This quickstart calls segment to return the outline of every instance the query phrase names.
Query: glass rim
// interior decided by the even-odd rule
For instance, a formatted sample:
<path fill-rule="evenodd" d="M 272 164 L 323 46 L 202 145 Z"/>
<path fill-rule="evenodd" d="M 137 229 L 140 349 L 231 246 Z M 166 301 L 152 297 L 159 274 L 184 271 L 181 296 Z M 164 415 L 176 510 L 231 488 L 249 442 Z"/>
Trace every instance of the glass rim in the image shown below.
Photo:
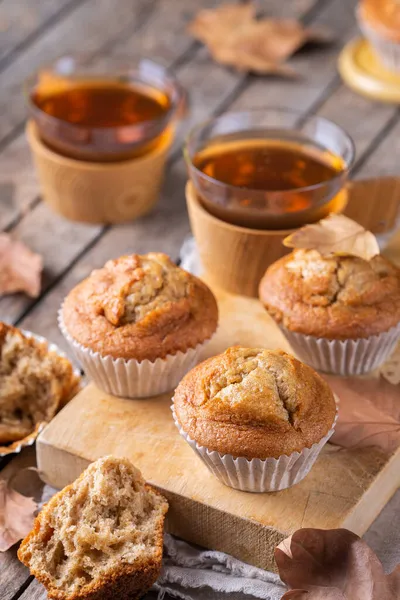
<path fill-rule="evenodd" d="M 76 123 L 72 123 L 49 114 L 44 111 L 33 102 L 31 94 L 38 76 L 43 69 L 54 67 L 59 61 L 65 58 L 74 60 L 77 64 L 76 73 L 83 70 L 83 65 L 79 61 L 85 58 L 85 54 L 70 54 L 62 55 L 47 63 L 43 64 L 27 77 L 23 83 L 23 89 L 26 105 L 33 115 L 37 115 L 51 124 L 58 125 L 76 132 L 88 129 L 95 134 L 102 135 L 106 134 L 113 130 L 132 133 L 148 127 L 159 127 L 163 124 L 167 125 L 179 111 L 186 101 L 186 91 L 175 76 L 169 69 L 150 59 L 144 58 L 133 60 L 126 57 L 117 55 L 115 59 L 111 58 L 111 63 L 115 62 L 116 66 L 121 65 L 113 74 L 107 75 L 107 69 L 104 70 L 104 76 L 113 79 L 125 78 L 129 84 L 129 76 L 146 85 L 162 92 L 162 88 L 144 78 L 140 71 L 141 66 L 150 65 L 158 70 L 164 80 L 172 86 L 175 98 L 166 93 L 170 101 L 170 106 L 163 116 L 133 124 L 114 127 L 90 127 Z M 127 65 L 121 61 L 126 60 Z"/>
<path fill-rule="evenodd" d="M 215 185 L 234 190 L 247 190 L 252 193 L 259 194 L 281 194 L 297 192 L 304 192 L 313 191 L 323 187 L 341 178 L 345 175 L 348 176 L 355 162 L 356 150 L 355 144 L 353 138 L 340 125 L 329 119 L 315 115 L 306 115 L 290 108 L 272 107 L 264 108 L 252 108 L 236 111 L 228 111 L 205 120 L 193 126 L 184 139 L 183 155 L 186 163 L 189 168 L 193 168 L 198 175 L 207 181 Z M 237 186 L 223 182 L 206 174 L 195 166 L 190 155 L 189 148 L 189 144 L 196 133 L 216 121 L 230 115 L 261 114 L 266 114 L 270 112 L 292 115 L 296 115 L 299 121 L 309 121 L 313 120 L 326 123 L 334 126 L 347 141 L 350 149 L 350 158 L 345 169 L 335 175 L 330 179 L 322 182 L 306 186 L 290 188 L 283 190 L 263 190 L 252 188 L 248 188 Z M 296 131 L 296 125 L 292 128 L 287 128 L 288 131 Z"/>

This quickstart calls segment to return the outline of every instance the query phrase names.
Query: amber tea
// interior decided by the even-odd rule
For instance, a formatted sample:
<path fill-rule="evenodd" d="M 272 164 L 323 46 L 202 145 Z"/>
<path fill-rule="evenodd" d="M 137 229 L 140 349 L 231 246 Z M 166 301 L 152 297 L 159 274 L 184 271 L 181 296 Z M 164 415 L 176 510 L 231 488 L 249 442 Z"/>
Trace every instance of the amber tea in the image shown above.
<path fill-rule="evenodd" d="M 133 125 L 163 117 L 170 107 L 170 101 L 167 95 L 160 91 L 147 89 L 116 81 L 108 80 L 98 81 L 72 82 L 50 92 L 45 89 L 37 90 L 32 94 L 32 100 L 38 107 L 49 115 L 72 124 L 93 128 L 109 128 Z"/>
<path fill-rule="evenodd" d="M 171 128 L 182 94 L 174 80 L 158 70 L 158 77 L 153 85 L 151 73 L 147 75 L 143 66 L 137 71 L 115 76 L 111 74 L 75 74 L 63 75 L 51 70 L 42 70 L 35 77 L 29 91 L 29 106 L 43 142 L 53 150 L 65 156 L 81 160 L 100 161 L 118 161 L 142 156 L 164 145 L 171 136 Z"/>
<path fill-rule="evenodd" d="M 233 139 L 214 141 L 195 155 L 192 160 L 195 167 L 210 179 L 209 181 L 201 180 L 198 189 L 200 199 L 209 212 L 222 219 L 238 225 L 256 228 L 287 229 L 317 220 L 332 211 L 337 201 L 335 197 L 341 186 L 340 175 L 346 171 L 346 164 L 342 157 L 308 140 L 300 141 L 288 139 Z M 219 186 L 220 196 L 214 187 L 211 196 L 208 184 L 211 179 L 226 185 Z M 316 197 L 316 187 L 324 183 L 328 185 L 321 187 L 320 198 Z M 268 209 L 268 217 L 262 214 L 263 209 Z"/>

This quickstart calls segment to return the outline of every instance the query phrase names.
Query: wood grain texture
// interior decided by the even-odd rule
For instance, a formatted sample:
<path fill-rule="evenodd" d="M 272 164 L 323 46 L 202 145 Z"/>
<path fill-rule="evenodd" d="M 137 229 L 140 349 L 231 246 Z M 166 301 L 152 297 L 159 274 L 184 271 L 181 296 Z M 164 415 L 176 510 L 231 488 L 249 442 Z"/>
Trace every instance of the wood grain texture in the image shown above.
<path fill-rule="evenodd" d="M 185 207 L 184 189 L 186 181 L 186 170 L 183 160 L 169 164 L 159 204 L 150 215 L 128 226 L 112 228 L 94 247 L 93 252 L 89 249 L 99 235 L 99 230 L 87 230 L 86 242 L 79 249 L 74 245 L 75 257 L 88 250 L 90 263 L 98 266 L 102 264 L 92 256 L 115 257 L 129 251 L 146 252 L 154 250 L 155 246 L 176 258 L 185 235 L 189 234 L 189 225 Z M 184 135 L 193 124 L 208 117 L 212 113 L 218 111 L 244 78 L 210 61 L 206 49 L 200 49 L 189 62 L 183 64 L 176 72 L 180 81 L 185 88 L 192 91 L 190 102 L 190 114 L 183 124 L 179 132 L 179 140 L 182 141 Z M 9 157 L 8 152 L 14 144 L 6 150 L 8 159 L 6 164 L 7 168 L 2 178 L 2 158 L 0 154 L 0 186 L 3 179 L 5 188 L 13 190 L 13 196 L 26 207 L 29 203 L 26 194 L 31 193 L 36 181 L 31 168 L 23 171 L 18 178 L 14 176 L 10 179 L 9 165 L 19 160 L 19 152 L 24 145 L 19 144 L 19 150 Z M 34 231 L 29 227 L 36 220 L 32 213 L 27 224 L 25 216 L 18 227 L 19 236 L 24 240 L 28 234 L 34 251 L 41 253 L 44 241 L 40 231 L 36 230 L 36 238 L 33 242 Z M 57 230 L 60 225 L 60 219 L 47 210 L 46 221 L 52 233 L 51 239 L 54 245 L 54 253 L 59 249 Z M 77 272 L 86 272 L 83 265 L 77 267 L 77 271 L 71 275 L 70 281 L 76 281 Z M 72 240 L 74 224 L 62 224 L 64 236 L 69 226 Z M 25 148 L 22 168 L 30 163 Z M 157 21 L 159 28 L 158 34 L 161 40 L 163 35 L 162 22 Z M 271 10 L 280 4 L 278 0 L 274 0 L 270 5 Z M 51 337 L 56 327 L 54 323 L 52 328 L 45 334 Z M 32 304 L 31 300 L 25 299 L 25 311 Z M 296 2 L 289 2 L 285 9 L 295 6 Z M 180 36 L 186 37 L 182 24 Z M 18 318 L 17 311 L 13 311 L 13 319 Z M 56 279 L 58 273 L 48 270 Z M 39 322 L 33 317 L 36 327 L 40 327 Z M 2 315 L 2 302 L 0 299 L 0 318 Z M 53 302 L 52 315 L 57 313 Z M 46 290 L 51 280 L 46 278 Z M 193 12 L 193 5 L 188 4 L 188 8 Z M 35 207 L 31 213 L 38 211 L 40 207 Z M 181 156 L 180 148 L 176 158 Z M 47 209 L 40 209 L 42 215 Z M 39 223 L 39 214 L 36 219 Z"/>
<path fill-rule="evenodd" d="M 101 261 L 95 262 L 95 256 L 117 256 L 128 250 L 148 252 L 156 246 L 176 258 L 185 235 L 189 234 L 189 225 L 185 208 L 184 188 L 186 181 L 185 163 L 181 160 L 170 165 L 162 192 L 160 202 L 149 218 L 142 219 L 123 229 L 114 228 L 97 240 L 98 232 L 92 238 L 89 232 L 87 242 L 90 247 L 95 239 L 95 245 L 88 250 L 90 262 L 99 265 Z M 177 70 L 177 74 L 182 84 L 191 91 L 190 114 L 181 130 L 182 135 L 191 125 L 204 119 L 211 114 L 227 107 L 231 101 L 251 79 L 234 73 L 213 62 L 205 49 L 200 49 L 190 60 Z M 275 89 L 277 104 L 285 105 L 285 101 L 290 101 L 292 108 L 297 108 L 297 99 L 302 89 L 307 90 L 307 109 L 322 94 L 327 81 L 326 74 L 330 72 L 329 79 L 333 77 L 334 61 L 330 66 L 332 70 L 323 66 L 326 51 L 330 57 L 331 48 L 320 52 L 297 57 L 293 60 L 303 60 L 305 80 L 289 83 L 271 78 L 259 78 L 260 99 L 264 94 L 264 106 L 268 99 L 268 92 Z M 284 4 L 274 0 L 268 3 L 268 12 L 276 14 L 298 14 L 299 6 L 295 0 Z M 326 24 L 333 15 L 340 14 L 343 0 L 333 0 L 329 5 L 336 6 L 332 12 L 326 13 L 326 3 L 322 3 L 324 8 L 322 22 Z M 342 19 L 337 18 L 334 22 L 339 38 L 352 12 L 346 8 Z M 53 301 L 53 293 L 45 301 L 48 306 L 44 310 L 46 324 L 48 325 L 48 310 L 55 312 L 58 299 Z M 42 328 L 41 320 L 37 313 L 27 319 L 37 328 Z M 317 64 L 316 73 L 324 73 L 324 77 L 313 83 L 314 74 L 312 65 L 315 60 Z M 77 281 L 75 272 L 67 276 L 72 285 Z M 38 235 L 35 249 L 40 252 L 41 239 Z M 46 334 L 58 336 L 55 326 Z M 86 272 L 84 265 L 75 267 L 82 272 Z M 252 104 L 251 97 L 248 97 L 248 107 Z M 53 229 L 56 237 L 57 221 Z M 29 181 L 29 175 L 26 179 L 21 177 L 21 181 Z M 23 234 L 23 223 L 19 231 Z M 319 13 L 316 13 L 315 19 L 319 19 Z M 80 253 L 86 253 L 83 246 Z M 50 215 L 46 221 L 52 220 Z M 30 304 L 28 299 L 26 306 Z"/>
<path fill-rule="evenodd" d="M 348 205 L 345 210 L 345 214 L 359 223 L 367 229 L 378 235 L 387 232 L 393 231 L 400 212 L 400 177 L 378 177 L 355 181 L 349 184 L 349 200 Z M 381 209 L 384 201 L 384 211 Z"/>
<path fill-rule="evenodd" d="M 127 57 L 132 61 L 140 56 L 144 56 L 160 62 L 167 67 L 171 67 L 173 63 L 180 60 L 193 45 L 192 39 L 186 35 L 185 28 L 187 20 L 191 18 L 197 7 L 197 3 L 193 0 L 177 0 L 174 4 L 174 11 L 164 3 L 159 3 L 156 9 L 134 35 L 115 39 L 113 30 L 111 30 L 112 37 L 108 38 L 108 27 L 99 32 L 99 48 L 94 53 L 96 57 L 96 63 L 106 68 L 115 60 L 127 61 Z M 0 193 L 3 201 L 2 210 L 0 214 L 0 228 L 5 228 L 20 215 L 27 211 L 39 194 L 39 190 L 28 146 L 25 136 L 22 132 L 18 137 L 7 146 L 0 154 Z M 19 167 L 17 173 L 13 167 L 16 163 Z M 211 1 L 205 2 L 205 6 L 212 5 Z M 46 56 L 43 61 L 48 60 Z"/>
<path fill-rule="evenodd" d="M 70 220 L 95 224 L 105 224 L 131 221 L 149 212 L 157 202 L 164 174 L 166 157 L 172 142 L 173 134 L 171 130 L 163 134 L 161 141 L 153 151 L 139 158 L 106 164 L 73 160 L 62 156 L 46 147 L 41 140 L 36 126 L 33 121 L 28 121 L 27 134 L 36 167 L 43 198 L 52 210 Z"/>
<path fill-rule="evenodd" d="M 18 593 L 21 586 L 26 583 L 29 577 L 29 571 L 17 558 L 17 550 L 18 546 L 16 545 L 6 552 L 0 553 L 0 594 L 1 600 L 13 600 Z"/>
<path fill-rule="evenodd" d="M 214 284 L 234 294 L 240 294 L 252 297 L 258 297 L 258 285 L 267 268 L 274 262 L 291 251 L 283 245 L 283 240 L 295 230 L 258 230 L 241 227 L 225 222 L 215 217 L 206 211 L 200 203 L 196 195 L 192 182 L 188 182 L 186 189 L 187 204 L 192 231 L 197 243 L 199 253 L 207 278 Z M 345 207 L 347 200 L 347 196 L 345 192 L 338 196 L 335 212 L 341 212 Z"/>
<path fill-rule="evenodd" d="M 30 40 L 35 36 L 39 35 L 41 31 L 58 17 L 62 18 L 65 10 L 74 5 L 77 0 L 43 0 L 32 2 L 28 0 L 21 0 L 17 2 L 14 0 L 3 0 L 0 5 L 0 25 L 1 29 L 0 44 L 0 67 L 5 64 L 5 60 L 11 61 L 13 57 L 13 53 L 20 51 L 29 44 Z"/>
<path fill-rule="evenodd" d="M 52 422 L 39 437 L 37 445 L 38 464 L 44 479 L 56 487 L 62 487 L 77 477 L 87 463 L 107 454 L 126 456 L 141 469 L 146 479 L 166 493 L 171 505 L 167 529 L 190 541 L 227 552 L 247 562 L 266 569 L 273 568 L 273 547 L 285 536 L 302 527 L 334 528 L 346 523 L 357 533 L 362 535 L 400 484 L 400 449 L 390 457 L 374 448 L 345 450 L 327 444 L 309 475 L 298 485 L 278 493 L 266 494 L 251 494 L 227 488 L 212 475 L 180 436 L 172 420 L 170 409 L 170 394 L 144 400 L 128 400 L 112 397 L 90 385 L 77 396 Z M 287 341 L 257 300 L 229 294 L 214 288 L 219 304 L 221 316 L 220 328 L 205 351 L 204 357 L 216 354 L 233 344 L 289 349 Z M 368 500 L 362 501 L 367 492 Z"/>
<path fill-rule="evenodd" d="M 89 56 L 94 56 L 101 51 L 102 47 L 110 42 L 131 34 L 140 26 L 156 5 L 156 0 L 136 0 L 134 10 L 130 3 L 123 0 L 116 0 L 111 3 L 107 0 L 88 0 L 79 4 L 65 18 L 43 34 L 39 39 L 13 61 L 1 74 L 2 90 L 0 101 L 0 113 L 2 117 L 0 124 L 0 141 L 25 119 L 26 109 L 24 96 L 21 89 L 23 82 L 39 67 L 66 53 L 74 53 L 78 51 Z"/>

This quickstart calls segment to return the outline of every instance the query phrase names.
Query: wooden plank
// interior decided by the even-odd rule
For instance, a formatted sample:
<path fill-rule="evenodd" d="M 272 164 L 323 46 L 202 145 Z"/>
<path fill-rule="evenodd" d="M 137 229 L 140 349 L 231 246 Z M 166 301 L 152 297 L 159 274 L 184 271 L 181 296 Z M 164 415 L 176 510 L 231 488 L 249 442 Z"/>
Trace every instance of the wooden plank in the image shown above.
<path fill-rule="evenodd" d="M 62 18 L 77 2 L 77 0 L 41 0 L 34 2 L 27 0 L 15 2 L 15 0 L 3 0 L 0 6 L 0 28 L 1 32 L 0 41 L 0 68 L 11 61 L 16 53 L 26 49 L 31 42 L 47 27 L 54 24 L 58 18 Z"/>
<path fill-rule="evenodd" d="M 171 393 L 138 401 L 112 397 L 90 384 L 59 414 L 39 437 L 37 444 L 38 465 L 45 480 L 55 487 L 62 487 L 76 478 L 88 462 L 107 454 L 126 456 L 142 471 L 144 477 L 167 495 L 170 505 L 167 527 L 169 531 L 191 542 L 226 552 L 246 562 L 265 569 L 273 569 L 273 548 L 285 537 L 301 527 L 311 527 L 327 529 L 341 527 L 344 523 L 359 535 L 363 534 L 400 484 L 400 449 L 387 455 L 377 448 L 339 449 L 327 444 L 308 476 L 298 484 L 279 493 L 250 494 L 234 490 L 222 484 L 193 453 L 192 449 L 180 436 L 171 417 L 170 404 Z M 220 321 L 218 331 L 205 350 L 203 358 L 217 354 L 234 344 L 291 350 L 282 333 L 257 300 L 231 295 L 214 287 L 220 310 Z M 397 387 L 383 384 L 392 402 L 397 396 Z M 345 384 L 341 382 L 341 401 L 346 402 Z"/>
<path fill-rule="evenodd" d="M 332 120 L 343 127 L 350 135 L 356 143 L 356 164 L 370 148 L 376 138 L 387 126 L 398 113 L 397 107 L 386 104 L 372 101 L 357 94 L 342 84 L 334 91 L 316 112 L 315 114 Z M 377 170 L 374 175 L 383 175 L 383 173 Z M 357 168 L 353 170 L 356 172 Z"/>
<path fill-rule="evenodd" d="M 45 589 L 35 578 L 32 582 L 22 594 L 19 598 L 19 600 L 46 600 L 48 597 Z"/>
<path fill-rule="evenodd" d="M 182 161 L 167 174 L 166 181 L 159 205 L 151 215 L 132 224 L 122 227 L 116 227 L 107 232 L 102 242 L 105 252 L 97 245 L 93 253 L 109 258 L 111 247 L 113 256 L 134 250 L 146 252 L 154 248 L 154 240 L 159 239 L 162 243 L 161 248 L 176 257 L 184 236 L 190 231 L 184 206 L 184 187 L 186 176 L 185 166 Z M 200 49 L 192 60 L 178 69 L 179 79 L 186 89 L 192 90 L 189 116 L 182 127 L 181 135 L 195 123 L 205 119 L 208 115 L 221 109 L 243 80 L 243 77 L 212 62 L 205 49 Z M 41 253 L 52 251 L 35 225 L 40 220 L 34 216 L 40 207 L 33 209 L 29 222 L 25 217 L 18 226 L 18 235 L 22 240 L 29 236 L 32 248 Z M 17 304 L 5 299 L 0 302 L 0 315 L 4 320 L 15 321 L 33 302 L 22 296 Z M 58 247 L 57 224 L 61 222 L 49 211 L 46 217 L 49 231 L 53 232 L 49 244 L 53 243 L 53 250 L 57 252 Z M 99 235 L 100 229 L 83 229 L 87 246 Z M 75 246 L 68 255 L 64 268 L 68 265 L 74 251 L 77 255 L 85 248 L 84 243 L 81 247 Z M 76 224 L 64 222 L 62 227 L 68 240 L 68 227 L 73 232 Z M 175 228 L 169 227 L 167 231 L 160 238 L 160 229 L 165 228 L 166 218 Z M 20 173 L 19 178 L 29 187 L 29 176 L 23 178 Z M 46 214 L 46 208 L 40 208 L 42 214 Z M 89 259 L 89 264 L 93 264 L 93 259 Z M 162 21 L 158 24 L 162 29 Z"/>
<path fill-rule="evenodd" d="M 249 85 L 231 105 L 230 110 L 244 110 L 250 108 L 259 108 L 278 107 L 296 110 L 302 113 L 312 111 L 313 103 L 317 104 L 335 82 L 339 84 L 336 67 L 338 48 L 351 38 L 356 33 L 354 10 L 358 0 L 349 0 L 345 3 L 341 0 L 334 0 L 327 4 L 323 4 L 321 11 L 317 13 L 309 24 L 329 27 L 335 37 L 335 43 L 327 47 L 299 52 L 289 60 L 289 64 L 299 73 L 299 79 L 265 78 L 253 77 Z"/>
<path fill-rule="evenodd" d="M 399 172 L 399 164 L 398 159 L 400 151 L 400 120 L 390 126 L 382 138 L 377 140 L 377 144 L 371 153 L 363 163 L 360 168 L 358 176 L 373 177 L 377 175 L 398 176 Z"/>
<path fill-rule="evenodd" d="M 15 597 L 22 585 L 26 583 L 29 577 L 29 572 L 27 568 L 18 561 L 16 553 L 17 551 L 17 546 L 13 546 L 11 549 L 0 554 L 0 582 L 1 600 L 11 600 Z"/>
<path fill-rule="evenodd" d="M 0 124 L 0 142 L 24 121 L 26 111 L 25 102 L 21 87 L 25 79 L 43 63 L 48 62 L 65 53 L 75 53 L 79 47 L 79 52 L 88 55 L 93 55 L 112 40 L 131 35 L 148 17 L 157 4 L 156 0 L 137 0 L 134 11 L 131 4 L 125 0 L 116 0 L 111 3 L 107 0 L 89 0 L 79 5 L 63 20 L 47 31 L 43 35 L 4 70 L 1 75 L 2 87 L 2 92 L 0 100 L 0 113 L 2 117 Z"/>
<path fill-rule="evenodd" d="M 96 62 L 106 67 L 113 60 L 123 55 L 133 60 L 137 54 L 148 57 L 169 67 L 182 58 L 193 45 L 193 40 L 186 35 L 185 28 L 187 22 L 198 8 L 198 4 L 194 1 L 178 0 L 173 6 L 177 9 L 172 12 L 166 3 L 159 3 L 155 11 L 141 29 L 134 35 L 120 41 L 110 40 L 116 45 L 111 48 L 106 44 Z M 0 214 L 0 229 L 6 228 L 30 207 L 38 196 L 39 192 L 36 176 L 33 167 L 29 148 L 23 132 L 17 138 L 6 147 L 0 155 L 0 195 L 2 199 L 2 210 Z M 208 0 L 203 4 L 207 6 L 214 4 L 216 0 Z M 14 170 L 17 163 L 19 170 Z"/>

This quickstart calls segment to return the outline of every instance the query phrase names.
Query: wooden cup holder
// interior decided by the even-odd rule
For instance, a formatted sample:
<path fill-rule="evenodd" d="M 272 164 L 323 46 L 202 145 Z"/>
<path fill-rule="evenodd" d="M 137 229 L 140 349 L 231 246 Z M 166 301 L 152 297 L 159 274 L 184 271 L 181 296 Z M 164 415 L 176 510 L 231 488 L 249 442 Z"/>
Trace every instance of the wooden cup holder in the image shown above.
<path fill-rule="evenodd" d="M 71 220 L 98 224 L 119 223 L 135 219 L 149 212 L 157 202 L 163 178 L 166 157 L 174 136 L 171 130 L 153 151 L 143 156 L 117 162 L 87 162 L 65 157 L 53 151 L 42 142 L 35 124 L 32 120 L 27 123 L 26 133 L 33 155 L 43 198 L 54 211 Z"/>
<path fill-rule="evenodd" d="M 225 222 L 215 217 L 205 210 L 198 200 L 193 184 L 190 180 L 186 187 L 186 199 L 192 231 L 196 240 L 205 276 L 210 282 L 231 293 L 245 296 L 258 297 L 258 285 L 268 266 L 291 251 L 283 245 L 283 239 L 295 230 L 259 230 L 242 227 Z M 341 213 L 346 203 L 346 194 L 343 195 L 343 202 L 338 203 L 337 211 Z"/>

